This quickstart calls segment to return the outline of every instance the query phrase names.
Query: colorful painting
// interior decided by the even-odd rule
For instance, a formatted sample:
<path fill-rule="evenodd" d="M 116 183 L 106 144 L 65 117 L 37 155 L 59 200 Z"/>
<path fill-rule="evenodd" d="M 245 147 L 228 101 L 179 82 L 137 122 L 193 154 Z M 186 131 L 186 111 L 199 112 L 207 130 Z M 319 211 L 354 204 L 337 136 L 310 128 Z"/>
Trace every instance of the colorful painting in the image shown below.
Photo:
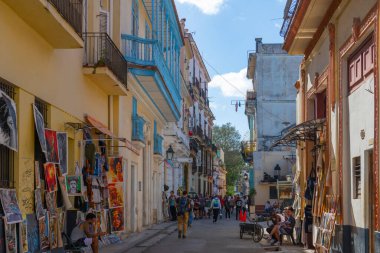
<path fill-rule="evenodd" d="M 113 208 L 115 209 L 110 209 L 111 225 L 111 231 L 114 232 L 119 232 L 124 230 L 124 215 L 123 208 Z"/>
<path fill-rule="evenodd" d="M 25 220 L 24 219 L 22 223 L 20 223 L 20 235 L 21 233 L 20 240 L 20 245 L 23 250 L 22 252 L 27 253 L 29 252 L 28 248 L 27 233 L 27 221 Z"/>
<path fill-rule="evenodd" d="M 41 148 L 41 149 L 46 155 L 47 150 L 45 134 L 45 130 L 44 119 L 42 115 L 38 109 L 35 105 L 33 105 L 34 115 L 35 126 L 39 141 Z"/>
<path fill-rule="evenodd" d="M 49 234 L 49 216 L 47 211 L 45 215 L 42 219 L 41 219 L 38 221 L 39 225 L 39 232 L 40 244 L 40 248 L 42 252 L 46 251 L 50 249 Z"/>
<path fill-rule="evenodd" d="M 35 192 L 35 204 L 36 216 L 38 220 L 39 220 L 45 216 L 45 213 L 43 207 L 41 196 L 41 189 L 36 189 Z"/>
<path fill-rule="evenodd" d="M 56 192 L 46 192 L 45 196 L 46 204 L 46 205 L 51 217 L 57 217 L 56 199 Z"/>
<path fill-rule="evenodd" d="M 105 210 L 100 211 L 102 212 L 98 212 L 96 213 L 97 219 L 97 227 L 98 231 L 103 232 L 107 232 L 107 211 Z"/>
<path fill-rule="evenodd" d="M 107 173 L 107 175 L 108 183 L 112 183 L 123 182 L 123 167 L 122 158 L 120 157 L 112 157 L 110 158 L 109 159 L 109 170 Z"/>
<path fill-rule="evenodd" d="M 45 182 L 47 189 L 48 192 L 57 191 L 58 189 L 57 185 L 56 168 L 54 163 L 46 163 L 44 164 Z"/>
<path fill-rule="evenodd" d="M 8 223 L 9 224 L 5 224 L 5 237 L 6 253 L 17 253 L 17 235 L 16 230 L 17 232 L 16 224 L 12 224 Z"/>
<path fill-rule="evenodd" d="M 109 199 L 108 197 L 109 203 L 109 208 L 122 207 L 123 207 L 123 183 L 113 183 L 108 185 L 109 195 Z"/>
<path fill-rule="evenodd" d="M 81 176 L 76 176 L 66 176 L 66 189 L 68 193 L 69 196 L 78 196 L 82 195 L 82 183 Z"/>
<path fill-rule="evenodd" d="M 39 162 L 37 161 L 35 161 L 35 188 L 41 188 L 41 179 L 40 175 Z"/>
<path fill-rule="evenodd" d="M 17 200 L 16 194 L 16 190 L 14 189 L 0 189 L 0 198 L 1 202 L 5 215 L 7 223 L 10 224 L 19 223 L 23 221 L 22 216 Z"/>
<path fill-rule="evenodd" d="M 65 132 L 57 132 L 58 147 L 59 157 L 59 166 L 62 175 L 66 175 L 67 174 L 68 166 L 68 140 L 67 133 Z"/>
<path fill-rule="evenodd" d="M 28 214 L 26 215 L 27 229 L 27 237 L 28 249 L 30 253 L 35 253 L 39 252 L 40 245 L 39 240 L 39 233 L 38 229 L 39 229 L 37 222 L 37 220 L 34 214 Z"/>
<path fill-rule="evenodd" d="M 0 90 L 0 145 L 3 145 L 15 151 L 19 150 L 18 149 L 18 139 L 17 120 L 16 105 L 14 101 L 7 94 Z"/>
<path fill-rule="evenodd" d="M 0 217 L 0 252 L 5 252 L 6 250 L 5 234 L 4 219 Z"/>
<path fill-rule="evenodd" d="M 54 217 L 50 216 L 49 225 L 49 233 L 50 249 L 54 249 L 58 247 L 58 221 L 56 217 Z"/>
<path fill-rule="evenodd" d="M 60 186 L 61 192 L 61 197 L 62 195 L 64 205 L 66 210 L 71 209 L 72 207 L 72 205 L 69 199 L 69 198 L 66 187 L 66 178 L 64 176 L 60 176 L 59 178 L 58 176 L 58 181 Z"/>
<path fill-rule="evenodd" d="M 58 144 L 57 135 L 56 131 L 51 130 L 49 129 L 45 129 L 45 134 L 47 151 L 46 156 L 47 154 L 47 161 L 52 163 L 59 164 L 59 159 Z"/>

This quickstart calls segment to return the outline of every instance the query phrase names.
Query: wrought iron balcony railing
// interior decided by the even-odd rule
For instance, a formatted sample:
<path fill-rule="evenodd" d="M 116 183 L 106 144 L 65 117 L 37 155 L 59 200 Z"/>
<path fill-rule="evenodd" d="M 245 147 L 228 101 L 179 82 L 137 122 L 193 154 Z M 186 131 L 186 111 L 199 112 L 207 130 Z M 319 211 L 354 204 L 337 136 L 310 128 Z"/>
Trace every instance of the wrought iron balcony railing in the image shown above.
<path fill-rule="evenodd" d="M 163 153 L 163 150 L 162 145 L 163 147 L 163 142 L 164 138 L 160 135 L 156 134 L 154 137 L 154 154 L 161 155 L 162 157 Z"/>
<path fill-rule="evenodd" d="M 83 0 L 49 0 L 49 1 L 57 10 L 61 15 L 74 29 L 78 34 L 80 36 L 82 36 L 83 16 Z"/>
<path fill-rule="evenodd" d="M 128 64 L 127 62 L 118 48 L 114 43 L 107 33 L 84 33 L 83 37 L 85 41 L 85 53 L 84 66 L 89 67 L 105 67 L 109 68 L 116 77 L 123 85 L 126 90 L 127 88 L 127 84 Z"/>
<path fill-rule="evenodd" d="M 136 114 L 137 115 L 132 116 L 132 141 L 139 141 L 145 143 L 144 132 L 144 128 L 145 122 L 144 118 Z"/>

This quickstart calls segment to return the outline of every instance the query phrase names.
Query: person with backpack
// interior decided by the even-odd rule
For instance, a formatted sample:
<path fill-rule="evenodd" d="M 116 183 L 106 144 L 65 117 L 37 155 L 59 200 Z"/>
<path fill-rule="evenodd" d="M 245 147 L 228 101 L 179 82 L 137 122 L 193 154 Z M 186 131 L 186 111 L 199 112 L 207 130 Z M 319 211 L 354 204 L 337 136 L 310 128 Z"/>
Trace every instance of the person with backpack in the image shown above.
<path fill-rule="evenodd" d="M 240 211 L 241 211 L 243 204 L 243 203 L 239 196 L 238 195 L 235 203 L 236 209 L 236 220 L 239 220 Z"/>
<path fill-rule="evenodd" d="M 218 218 L 221 207 L 221 203 L 219 198 L 217 197 L 219 196 L 215 196 L 212 201 L 211 203 L 211 207 L 213 211 L 213 223 L 216 223 Z"/>
<path fill-rule="evenodd" d="M 175 221 L 177 220 L 176 209 L 176 196 L 174 195 L 174 191 L 172 191 L 170 192 L 169 201 L 169 205 L 170 211 L 171 221 Z"/>
<path fill-rule="evenodd" d="M 177 211 L 178 231 L 178 238 L 186 238 L 187 229 L 189 218 L 190 204 L 190 200 L 187 195 L 187 191 L 183 191 L 182 196 L 177 199 Z"/>

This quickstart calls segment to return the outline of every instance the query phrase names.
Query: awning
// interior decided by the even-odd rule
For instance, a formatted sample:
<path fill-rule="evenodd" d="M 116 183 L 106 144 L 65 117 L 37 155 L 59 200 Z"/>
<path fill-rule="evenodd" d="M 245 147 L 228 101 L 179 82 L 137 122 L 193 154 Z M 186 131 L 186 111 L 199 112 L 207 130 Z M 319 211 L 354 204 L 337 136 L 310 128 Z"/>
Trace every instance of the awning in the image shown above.
<path fill-rule="evenodd" d="M 317 134 L 316 136 L 317 131 L 321 131 L 323 126 L 325 125 L 326 119 L 324 118 L 322 119 L 318 119 L 307 121 L 295 126 L 287 131 L 280 139 L 276 140 L 270 148 L 271 149 L 277 146 L 294 146 L 297 140 L 298 141 L 315 141 L 317 136 Z"/>

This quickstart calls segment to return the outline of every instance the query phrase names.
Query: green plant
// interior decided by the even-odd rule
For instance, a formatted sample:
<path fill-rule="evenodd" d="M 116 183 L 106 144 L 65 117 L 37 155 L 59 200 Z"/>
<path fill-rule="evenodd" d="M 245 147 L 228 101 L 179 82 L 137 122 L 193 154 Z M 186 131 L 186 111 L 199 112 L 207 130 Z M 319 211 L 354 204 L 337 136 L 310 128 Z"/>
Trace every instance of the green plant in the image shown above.
<path fill-rule="evenodd" d="M 250 197 L 254 197 L 257 193 L 255 188 L 251 188 L 249 191 L 249 195 Z"/>

